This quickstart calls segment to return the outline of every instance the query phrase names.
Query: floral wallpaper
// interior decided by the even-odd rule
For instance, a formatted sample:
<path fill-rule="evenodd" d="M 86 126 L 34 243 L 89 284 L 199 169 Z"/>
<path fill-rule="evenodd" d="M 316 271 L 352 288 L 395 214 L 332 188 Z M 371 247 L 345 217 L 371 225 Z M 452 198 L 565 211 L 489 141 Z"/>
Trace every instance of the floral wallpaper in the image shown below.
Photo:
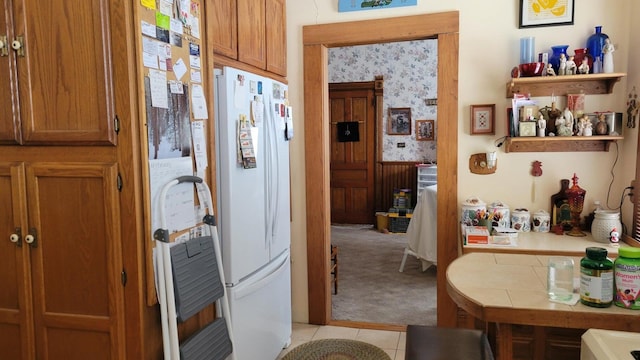
<path fill-rule="evenodd" d="M 382 75 L 384 79 L 384 114 L 383 161 L 436 161 L 436 141 L 416 141 L 416 120 L 434 120 L 437 128 L 437 110 L 435 105 L 427 105 L 426 99 L 437 99 L 437 40 L 423 40 L 334 48 L 330 48 L 328 66 L 330 83 L 358 82 L 371 81 L 378 75 Z M 411 108 L 411 135 L 387 135 L 388 108 Z M 398 147 L 398 143 L 404 143 L 406 147 Z"/>

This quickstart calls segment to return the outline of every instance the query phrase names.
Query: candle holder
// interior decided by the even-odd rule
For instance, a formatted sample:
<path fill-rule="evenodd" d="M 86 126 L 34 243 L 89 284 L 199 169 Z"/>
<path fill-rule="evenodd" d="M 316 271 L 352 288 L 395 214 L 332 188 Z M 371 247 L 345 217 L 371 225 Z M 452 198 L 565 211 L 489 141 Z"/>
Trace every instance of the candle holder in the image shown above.
<path fill-rule="evenodd" d="M 578 186 L 578 178 L 574 172 L 572 179 L 573 184 L 572 187 L 566 190 L 566 194 L 568 198 L 569 207 L 571 215 L 571 221 L 572 229 L 566 233 L 566 235 L 578 237 L 583 237 L 587 235 L 580 230 L 580 216 L 582 212 L 586 191 Z"/>

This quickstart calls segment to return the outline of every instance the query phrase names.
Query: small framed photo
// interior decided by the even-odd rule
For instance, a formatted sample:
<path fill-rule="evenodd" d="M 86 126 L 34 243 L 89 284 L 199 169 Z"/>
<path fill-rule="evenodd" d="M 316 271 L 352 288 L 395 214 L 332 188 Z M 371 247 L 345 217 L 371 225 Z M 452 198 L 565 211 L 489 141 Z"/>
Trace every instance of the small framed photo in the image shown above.
<path fill-rule="evenodd" d="M 416 120 L 416 141 L 433 141 L 434 139 L 435 128 L 434 127 L 434 120 Z"/>
<path fill-rule="evenodd" d="M 574 6 L 575 0 L 540 1 L 538 0 L 519 0 L 520 11 L 519 12 L 519 28 L 568 25 L 574 25 Z"/>
<path fill-rule="evenodd" d="M 491 135 L 495 134 L 495 104 L 486 104 L 482 105 L 471 105 L 471 134 L 474 135 L 480 134 Z"/>
<path fill-rule="evenodd" d="M 389 108 L 388 126 L 387 133 L 390 135 L 411 135 L 412 126 L 411 121 L 411 108 Z"/>

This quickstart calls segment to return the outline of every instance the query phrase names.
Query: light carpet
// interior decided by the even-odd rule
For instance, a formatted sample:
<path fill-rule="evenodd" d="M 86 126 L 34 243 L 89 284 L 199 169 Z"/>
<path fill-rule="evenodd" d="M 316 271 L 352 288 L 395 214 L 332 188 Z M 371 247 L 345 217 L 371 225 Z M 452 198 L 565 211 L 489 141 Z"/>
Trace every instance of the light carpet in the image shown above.
<path fill-rule="evenodd" d="M 405 325 L 410 324 L 435 326 L 437 322 L 436 295 L 436 266 L 432 267 L 423 272 L 420 263 L 415 257 L 408 256 L 403 273 L 398 272 L 407 241 L 405 234 L 382 234 L 369 225 L 333 225 L 331 229 L 332 235 L 332 244 L 339 247 L 339 283 L 338 294 L 332 296 L 332 319 L 385 324 Z"/>

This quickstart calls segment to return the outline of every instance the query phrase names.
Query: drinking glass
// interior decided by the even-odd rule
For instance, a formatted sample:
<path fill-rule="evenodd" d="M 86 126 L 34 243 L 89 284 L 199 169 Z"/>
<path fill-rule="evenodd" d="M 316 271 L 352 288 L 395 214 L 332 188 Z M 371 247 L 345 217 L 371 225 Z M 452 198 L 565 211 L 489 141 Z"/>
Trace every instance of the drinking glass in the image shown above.
<path fill-rule="evenodd" d="M 573 294 L 574 263 L 571 257 L 554 256 L 549 258 L 548 265 L 547 291 L 549 299 L 553 300 L 564 301 L 570 300 L 572 298 Z"/>

